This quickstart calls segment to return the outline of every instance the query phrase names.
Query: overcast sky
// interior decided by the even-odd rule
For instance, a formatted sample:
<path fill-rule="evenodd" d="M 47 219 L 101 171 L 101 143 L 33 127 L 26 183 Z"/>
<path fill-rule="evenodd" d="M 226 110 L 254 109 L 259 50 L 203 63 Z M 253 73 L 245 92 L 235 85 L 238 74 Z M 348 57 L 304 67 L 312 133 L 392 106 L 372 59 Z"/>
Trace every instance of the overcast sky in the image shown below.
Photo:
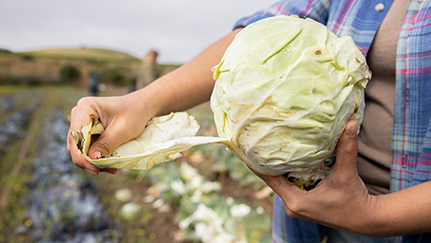
<path fill-rule="evenodd" d="M 188 61 L 209 45 L 232 30 L 233 25 L 239 18 L 252 14 L 257 11 L 268 6 L 271 2 L 259 0 L 118 0 L 0 0 L 0 48 L 17 52 L 41 49 L 54 48 L 97 47 L 123 51 L 140 58 L 150 49 L 155 48 L 160 52 L 159 63 L 165 63 L 182 64 Z"/>

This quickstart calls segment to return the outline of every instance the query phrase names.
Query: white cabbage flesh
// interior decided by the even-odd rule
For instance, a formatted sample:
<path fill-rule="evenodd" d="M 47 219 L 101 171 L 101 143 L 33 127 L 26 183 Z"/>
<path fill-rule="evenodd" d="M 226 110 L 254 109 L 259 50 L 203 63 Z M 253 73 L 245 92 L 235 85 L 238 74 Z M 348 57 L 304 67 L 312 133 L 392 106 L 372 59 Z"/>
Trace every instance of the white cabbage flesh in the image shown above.
<path fill-rule="evenodd" d="M 155 165 L 181 157 L 180 152 L 197 145 L 213 142 L 228 142 L 224 139 L 213 137 L 194 137 L 199 129 L 199 126 L 194 118 L 185 112 L 179 112 L 168 115 L 159 117 L 155 117 L 148 122 L 142 134 L 136 138 L 121 145 L 115 149 L 111 156 L 106 158 L 92 159 L 87 156 L 88 148 L 83 148 L 80 144 L 86 144 L 85 141 L 91 141 L 91 135 L 99 134 L 104 131 L 97 128 L 96 133 L 90 133 L 82 134 L 83 131 L 91 131 L 93 127 L 99 127 L 99 123 L 94 121 L 93 116 L 89 124 L 83 126 L 80 131 L 73 131 L 72 135 L 75 140 L 77 146 L 87 160 L 100 168 L 119 168 L 143 170 L 147 170 Z"/>
<path fill-rule="evenodd" d="M 167 124 L 167 128 L 159 131 L 158 140 L 152 141 L 153 133 L 148 131 L 151 126 L 151 121 L 145 131 L 147 139 L 138 139 L 130 142 L 117 149 L 120 158 L 106 158 L 90 161 L 100 167 L 108 167 L 146 169 L 165 160 L 171 160 L 177 157 L 179 151 L 204 143 L 224 143 L 240 159 L 257 172 L 270 175 L 280 175 L 288 173 L 299 180 L 301 185 L 321 179 L 327 174 L 327 168 L 322 164 L 333 155 L 337 142 L 350 118 L 362 123 L 364 104 L 363 90 L 371 76 L 363 54 L 350 37 L 338 37 L 323 25 L 310 19 L 284 15 L 264 19 L 252 24 L 240 31 L 226 51 L 219 64 L 213 68 L 216 83 L 211 98 L 211 106 L 220 138 L 208 137 L 193 137 L 196 132 L 177 134 L 174 129 L 184 130 L 193 123 L 189 121 L 184 123 Z"/>

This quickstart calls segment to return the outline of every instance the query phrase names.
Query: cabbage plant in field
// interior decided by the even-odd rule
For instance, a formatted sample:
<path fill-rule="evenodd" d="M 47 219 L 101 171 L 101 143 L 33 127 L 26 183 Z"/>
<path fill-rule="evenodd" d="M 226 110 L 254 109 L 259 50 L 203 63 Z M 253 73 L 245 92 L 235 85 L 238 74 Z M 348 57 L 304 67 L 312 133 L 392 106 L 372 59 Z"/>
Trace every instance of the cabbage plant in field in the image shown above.
<path fill-rule="evenodd" d="M 81 150 L 88 160 L 99 167 L 110 167 L 140 169 L 148 169 L 159 163 L 177 158 L 180 151 L 205 143 L 223 143 L 240 159 L 257 172 L 270 175 L 288 174 L 294 183 L 301 187 L 307 187 L 323 178 L 328 170 L 323 163 L 334 154 L 336 144 L 342 133 L 348 120 L 353 119 L 362 122 L 364 105 L 363 90 L 371 76 L 363 54 L 350 37 L 338 37 L 323 25 L 310 19 L 293 16 L 277 16 L 258 21 L 240 31 L 226 51 L 219 64 L 213 68 L 216 83 L 211 98 L 211 104 L 219 137 L 195 137 L 198 126 L 193 118 L 184 113 L 173 113 L 167 116 L 154 118 L 148 124 L 142 135 L 116 149 L 116 157 L 104 158 L 93 160 L 86 156 L 86 148 Z M 78 145 L 84 144 L 82 131 L 74 131 L 74 136 Z M 84 131 L 92 130 L 84 127 Z"/>

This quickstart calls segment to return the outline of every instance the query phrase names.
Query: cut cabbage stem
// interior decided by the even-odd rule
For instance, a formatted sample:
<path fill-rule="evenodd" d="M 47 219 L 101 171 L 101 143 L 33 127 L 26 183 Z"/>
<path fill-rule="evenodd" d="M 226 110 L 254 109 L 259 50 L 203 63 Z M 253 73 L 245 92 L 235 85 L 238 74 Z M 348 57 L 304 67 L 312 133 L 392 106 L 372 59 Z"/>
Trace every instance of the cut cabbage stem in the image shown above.
<path fill-rule="evenodd" d="M 290 182 L 296 185 L 300 188 L 308 191 L 309 190 L 314 189 L 317 185 L 329 172 L 329 167 L 322 165 L 324 164 L 319 164 L 309 169 L 302 171 L 289 172 L 285 174 L 284 174 L 289 181 Z"/>

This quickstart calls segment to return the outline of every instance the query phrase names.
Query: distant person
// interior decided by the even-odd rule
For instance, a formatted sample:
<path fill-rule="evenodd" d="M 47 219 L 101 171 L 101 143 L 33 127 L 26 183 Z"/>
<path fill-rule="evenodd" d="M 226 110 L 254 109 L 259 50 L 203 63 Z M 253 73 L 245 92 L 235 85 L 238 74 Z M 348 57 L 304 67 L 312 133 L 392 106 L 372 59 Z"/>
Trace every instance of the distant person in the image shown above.
<path fill-rule="evenodd" d="M 151 50 L 151 51 L 147 53 L 145 57 L 144 57 L 140 66 L 138 72 L 136 83 L 136 90 L 143 88 L 148 85 L 159 77 L 159 75 L 157 69 L 157 62 L 158 52 L 154 50 Z"/>
<path fill-rule="evenodd" d="M 98 96 L 99 90 L 99 79 L 98 74 L 93 72 L 93 73 L 90 74 L 90 78 L 88 86 L 89 90 L 90 96 Z"/>
<path fill-rule="evenodd" d="M 136 91 L 137 74 L 133 74 L 131 78 L 131 80 L 129 84 L 129 88 L 128 92 L 130 92 L 128 93 Z"/>

